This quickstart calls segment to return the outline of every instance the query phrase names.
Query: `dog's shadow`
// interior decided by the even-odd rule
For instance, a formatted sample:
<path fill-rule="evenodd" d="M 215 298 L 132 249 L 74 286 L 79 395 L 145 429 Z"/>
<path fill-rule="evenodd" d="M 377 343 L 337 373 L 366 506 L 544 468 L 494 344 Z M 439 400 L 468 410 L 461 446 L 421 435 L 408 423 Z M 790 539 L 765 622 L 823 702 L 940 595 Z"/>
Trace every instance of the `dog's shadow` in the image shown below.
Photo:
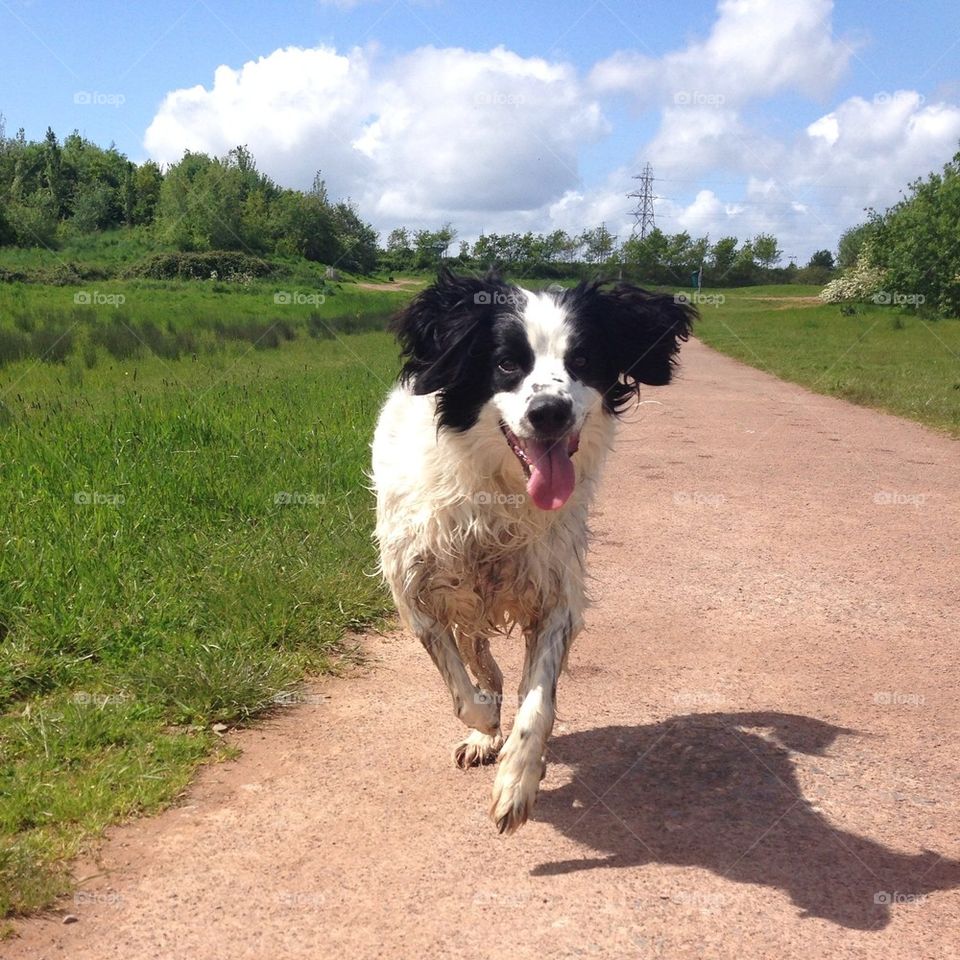
<path fill-rule="evenodd" d="M 901 853 L 832 824 L 801 794 L 790 753 L 823 754 L 839 734 L 853 732 L 807 717 L 769 712 L 694 714 L 644 726 L 613 726 L 556 736 L 550 742 L 550 759 L 572 767 L 572 781 L 560 788 L 542 790 L 535 815 L 576 841 L 605 855 L 601 857 L 540 864 L 532 873 L 543 876 L 603 867 L 620 867 L 656 863 L 699 866 L 736 882 L 770 886 L 786 891 L 805 916 L 816 916 L 849 928 L 878 929 L 889 923 L 891 904 L 920 900 L 931 892 L 960 886 L 960 863 L 926 850 L 918 854 Z"/>

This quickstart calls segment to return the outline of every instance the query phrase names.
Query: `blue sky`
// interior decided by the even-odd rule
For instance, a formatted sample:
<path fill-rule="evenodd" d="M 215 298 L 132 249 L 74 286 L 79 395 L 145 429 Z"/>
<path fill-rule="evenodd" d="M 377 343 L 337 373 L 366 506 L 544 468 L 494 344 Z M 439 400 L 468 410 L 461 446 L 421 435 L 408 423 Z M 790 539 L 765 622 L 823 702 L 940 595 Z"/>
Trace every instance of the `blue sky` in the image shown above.
<path fill-rule="evenodd" d="M 288 185 L 306 186 L 320 167 L 333 193 L 352 196 L 377 227 L 436 225 L 448 220 L 468 239 L 483 230 L 578 229 L 604 221 L 621 237 L 630 233 L 630 175 L 650 158 L 658 181 L 657 221 L 665 230 L 746 237 L 762 230 L 776 231 L 787 253 L 804 261 L 816 247 L 835 247 L 840 230 L 862 218 L 863 206 L 887 206 L 910 179 L 939 167 L 957 150 L 960 136 L 960 5 L 946 0 L 879 4 L 856 0 L 731 0 L 662 4 L 601 0 L 595 3 L 500 2 L 472 3 L 406 0 L 267 3 L 186 2 L 77 4 L 39 0 L 0 0 L 3 47 L 0 106 L 9 135 L 22 125 L 30 138 L 40 138 L 49 124 L 62 136 L 74 129 L 100 144 L 114 143 L 132 158 L 174 162 L 186 147 L 221 153 L 237 142 L 249 143 L 262 169 Z"/>

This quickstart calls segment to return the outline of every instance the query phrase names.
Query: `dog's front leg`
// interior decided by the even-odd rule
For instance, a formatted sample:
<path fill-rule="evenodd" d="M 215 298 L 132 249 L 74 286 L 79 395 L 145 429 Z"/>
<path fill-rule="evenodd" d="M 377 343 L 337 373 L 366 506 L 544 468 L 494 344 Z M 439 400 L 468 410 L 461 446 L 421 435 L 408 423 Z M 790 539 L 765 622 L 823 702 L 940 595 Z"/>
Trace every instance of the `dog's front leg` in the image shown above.
<path fill-rule="evenodd" d="M 471 681 L 459 652 L 453 632 L 432 618 L 418 617 L 412 625 L 416 634 L 440 672 L 452 696 L 455 715 L 469 727 L 491 737 L 498 737 L 500 726 L 500 698 L 483 690 Z"/>
<path fill-rule="evenodd" d="M 528 644 L 521 701 L 512 730 L 501 752 L 493 792 L 491 816 L 501 833 L 511 833 L 526 822 L 532 810 L 545 768 L 545 749 L 555 718 L 556 686 L 573 634 L 573 619 L 569 609 L 549 614 L 532 635 L 533 642 Z"/>

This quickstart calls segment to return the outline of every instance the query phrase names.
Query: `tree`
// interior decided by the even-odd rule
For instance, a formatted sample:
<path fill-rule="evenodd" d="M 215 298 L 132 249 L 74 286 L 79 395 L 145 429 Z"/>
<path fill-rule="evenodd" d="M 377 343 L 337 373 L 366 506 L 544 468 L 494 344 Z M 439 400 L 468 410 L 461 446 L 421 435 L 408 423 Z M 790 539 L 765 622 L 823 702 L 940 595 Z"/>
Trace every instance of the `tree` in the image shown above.
<path fill-rule="evenodd" d="M 771 234 L 758 234 L 753 241 L 753 252 L 756 260 L 764 269 L 770 269 L 781 259 L 783 252 L 778 245 L 776 237 Z"/>
<path fill-rule="evenodd" d="M 737 238 L 728 236 L 720 239 L 710 248 L 710 266 L 714 275 L 712 281 L 715 284 L 721 283 L 731 272 L 735 265 L 737 257 L 736 249 L 738 244 Z"/>
<path fill-rule="evenodd" d="M 834 257 L 831 251 L 826 249 L 822 249 L 815 252 L 811 257 L 807 266 L 810 267 L 821 267 L 831 271 L 835 266 Z"/>
<path fill-rule="evenodd" d="M 960 316 L 960 208 L 960 152 L 940 172 L 930 174 L 926 180 L 917 180 L 909 185 L 910 193 L 884 214 L 872 216 L 872 230 L 860 251 L 872 264 L 887 271 L 890 290 L 944 316 Z"/>
<path fill-rule="evenodd" d="M 609 258 L 614 248 L 615 239 L 605 225 L 605 223 L 591 230 L 585 230 L 581 236 L 581 242 L 585 249 L 584 257 L 588 263 L 599 263 Z"/>
<path fill-rule="evenodd" d="M 838 255 L 837 260 L 839 267 L 846 269 L 854 266 L 857 262 L 864 244 L 874 230 L 873 225 L 868 222 L 848 229 L 841 235 L 838 246 Z"/>

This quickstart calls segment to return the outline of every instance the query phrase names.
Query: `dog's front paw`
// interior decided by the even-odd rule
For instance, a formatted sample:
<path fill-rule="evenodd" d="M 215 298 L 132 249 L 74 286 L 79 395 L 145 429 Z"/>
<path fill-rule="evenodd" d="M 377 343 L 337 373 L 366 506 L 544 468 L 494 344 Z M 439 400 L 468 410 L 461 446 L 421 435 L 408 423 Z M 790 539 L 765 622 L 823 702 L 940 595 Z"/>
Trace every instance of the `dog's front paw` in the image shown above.
<path fill-rule="evenodd" d="M 541 756 L 533 756 L 524 760 L 522 754 L 501 754 L 499 767 L 493 790 L 490 815 L 501 834 L 512 834 L 528 820 L 534 806 L 540 782 L 545 772 L 545 764 Z"/>
<path fill-rule="evenodd" d="M 454 762 L 461 769 L 492 763 L 496 758 L 503 745 L 503 738 L 499 731 L 492 735 L 476 730 L 471 730 L 469 734 L 455 746 L 453 753 Z"/>

